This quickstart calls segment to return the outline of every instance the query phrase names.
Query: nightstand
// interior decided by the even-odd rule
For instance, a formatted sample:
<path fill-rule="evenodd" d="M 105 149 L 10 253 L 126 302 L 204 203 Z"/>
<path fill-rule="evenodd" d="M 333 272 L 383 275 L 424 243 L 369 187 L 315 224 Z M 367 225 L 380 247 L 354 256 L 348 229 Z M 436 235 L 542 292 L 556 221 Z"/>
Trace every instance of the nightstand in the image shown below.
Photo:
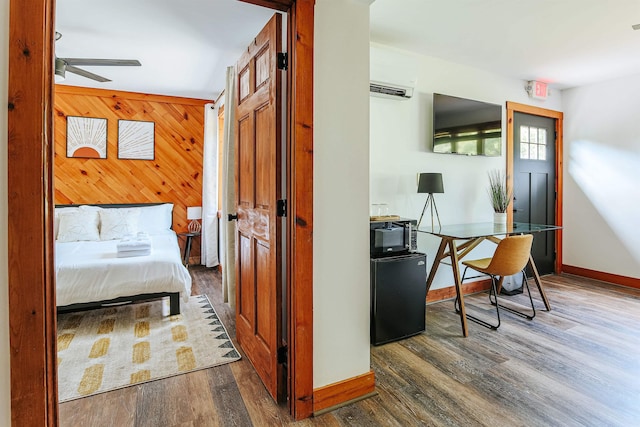
<path fill-rule="evenodd" d="M 177 235 L 185 238 L 185 244 L 183 256 L 183 263 L 188 269 L 191 247 L 193 238 L 201 236 L 201 232 L 182 232 Z"/>

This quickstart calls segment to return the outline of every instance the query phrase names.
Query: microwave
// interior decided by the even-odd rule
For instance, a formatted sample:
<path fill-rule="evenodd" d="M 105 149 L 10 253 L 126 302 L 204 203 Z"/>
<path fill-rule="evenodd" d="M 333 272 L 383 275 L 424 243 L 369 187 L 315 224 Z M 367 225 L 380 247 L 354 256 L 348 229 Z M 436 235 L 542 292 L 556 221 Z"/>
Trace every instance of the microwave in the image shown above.
<path fill-rule="evenodd" d="M 370 221 L 370 256 L 379 256 L 396 255 L 404 253 L 413 252 L 417 250 L 417 224 L 416 220 L 402 218 L 391 221 Z"/>

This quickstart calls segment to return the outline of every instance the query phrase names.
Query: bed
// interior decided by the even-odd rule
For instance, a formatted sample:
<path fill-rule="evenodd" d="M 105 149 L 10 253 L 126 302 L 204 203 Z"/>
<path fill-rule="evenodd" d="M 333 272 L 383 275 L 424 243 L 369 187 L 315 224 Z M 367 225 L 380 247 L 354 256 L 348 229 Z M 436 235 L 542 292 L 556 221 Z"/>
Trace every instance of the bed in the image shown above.
<path fill-rule="evenodd" d="M 56 205 L 54 220 L 56 288 L 57 309 L 59 313 L 83 310 L 166 297 L 170 297 L 170 315 L 180 314 L 180 299 L 187 301 L 191 292 L 191 277 L 182 262 L 176 234 L 171 228 L 173 204 L 91 205 Z M 142 242 L 145 251 L 126 252 L 131 242 Z"/>

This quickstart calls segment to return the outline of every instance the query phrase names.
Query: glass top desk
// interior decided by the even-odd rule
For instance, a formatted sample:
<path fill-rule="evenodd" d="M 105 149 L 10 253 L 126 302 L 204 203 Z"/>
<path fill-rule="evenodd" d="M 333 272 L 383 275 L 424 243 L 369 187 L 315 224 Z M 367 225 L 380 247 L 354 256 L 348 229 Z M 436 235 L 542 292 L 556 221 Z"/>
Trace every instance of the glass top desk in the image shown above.
<path fill-rule="evenodd" d="M 562 226 L 513 222 L 508 224 L 501 225 L 489 222 L 485 223 L 474 223 L 451 225 L 436 227 L 425 226 L 418 228 L 418 232 L 431 234 L 442 238 L 427 280 L 427 293 L 428 293 L 440 264 L 445 258 L 450 258 L 455 283 L 456 293 L 460 301 L 460 317 L 464 337 L 468 336 L 467 320 L 463 297 L 459 267 L 459 262 L 484 240 L 488 240 L 497 243 L 501 240 L 496 236 L 503 236 L 519 234 L 527 234 L 558 230 L 562 228 Z M 545 305 L 546 310 L 550 311 L 550 305 L 541 283 L 539 275 L 532 256 L 529 256 L 529 264 L 535 282 Z M 458 245 L 456 241 L 464 241 Z"/>

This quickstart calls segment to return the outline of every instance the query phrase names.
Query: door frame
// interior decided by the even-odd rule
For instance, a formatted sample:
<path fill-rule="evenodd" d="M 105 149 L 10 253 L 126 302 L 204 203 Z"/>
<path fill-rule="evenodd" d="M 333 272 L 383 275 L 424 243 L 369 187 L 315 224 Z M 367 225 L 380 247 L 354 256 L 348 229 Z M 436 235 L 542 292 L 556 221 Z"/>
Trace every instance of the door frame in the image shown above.
<path fill-rule="evenodd" d="M 507 101 L 506 105 L 507 111 L 507 163 L 506 167 L 507 177 L 507 184 L 509 188 L 513 188 L 514 158 L 515 153 L 514 128 L 514 113 L 522 113 L 555 119 L 555 130 L 556 134 L 555 149 L 555 225 L 562 226 L 563 220 L 563 112 Z M 560 229 L 555 232 L 555 244 L 556 258 L 554 262 L 554 272 L 559 275 L 562 271 L 562 234 Z M 513 222 L 513 203 L 510 203 L 507 213 L 507 222 Z"/>
<path fill-rule="evenodd" d="M 54 159 L 53 116 L 54 102 L 53 64 L 55 0 L 38 0 L 34 1 L 10 0 L 9 35 L 8 132 L 8 266 L 11 409 L 12 425 L 58 426 L 56 343 L 55 276 L 53 262 L 53 167 Z M 238 0 L 288 13 L 287 38 L 289 61 L 287 103 L 287 181 L 288 214 L 287 221 L 287 260 L 289 376 L 290 412 L 295 419 L 310 417 L 313 409 L 313 272 L 313 88 L 314 0 Z"/>

